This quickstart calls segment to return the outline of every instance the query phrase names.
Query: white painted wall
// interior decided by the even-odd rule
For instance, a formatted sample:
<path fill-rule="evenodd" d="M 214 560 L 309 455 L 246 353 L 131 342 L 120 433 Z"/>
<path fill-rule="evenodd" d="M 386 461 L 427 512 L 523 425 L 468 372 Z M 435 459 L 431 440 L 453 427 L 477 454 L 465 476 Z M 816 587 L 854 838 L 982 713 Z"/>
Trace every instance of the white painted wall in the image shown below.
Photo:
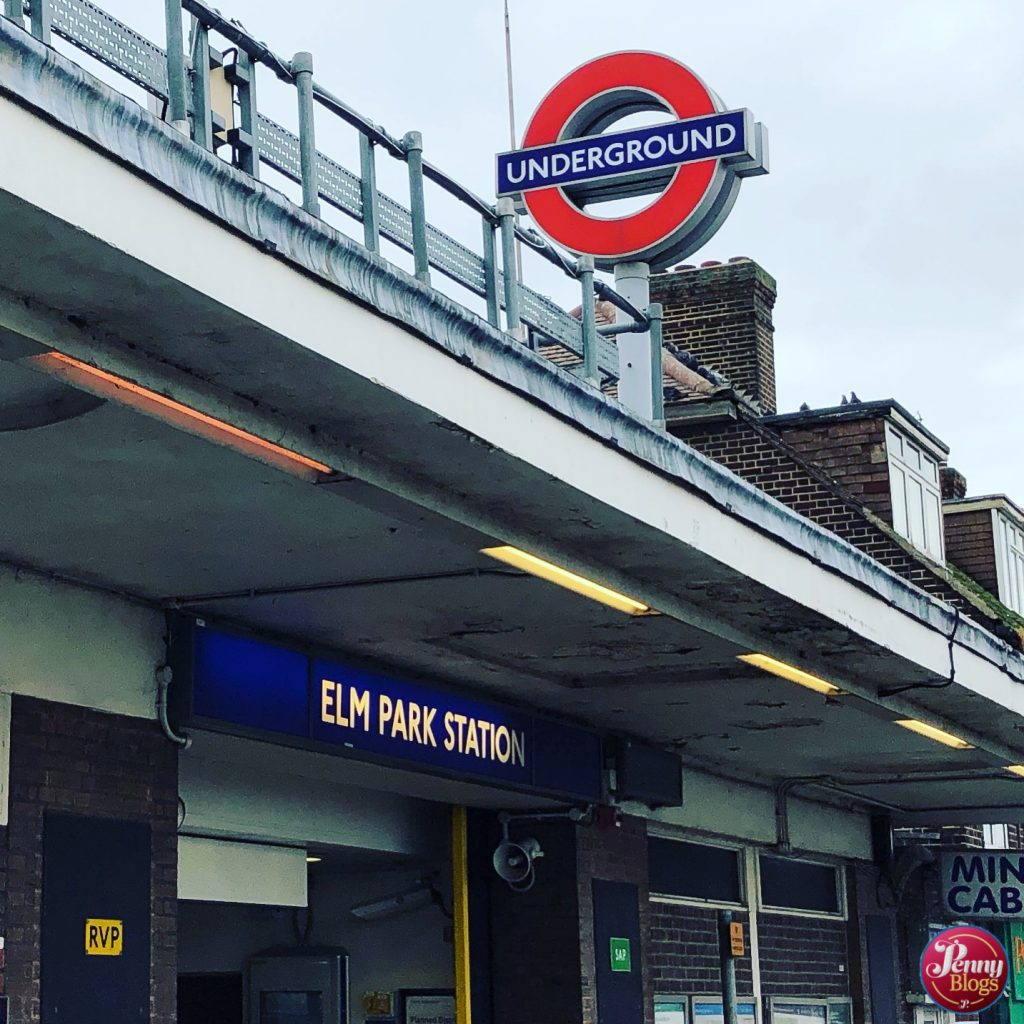
<path fill-rule="evenodd" d="M 454 984 L 452 946 L 445 941 L 446 917 L 434 906 L 382 920 L 365 923 L 349 914 L 350 906 L 412 888 L 420 878 L 416 871 L 365 871 L 320 878 L 313 869 L 310 887 L 310 902 L 313 912 L 312 942 L 322 945 L 341 945 L 349 950 L 353 1020 L 362 1020 L 360 998 L 366 991 L 390 991 L 405 987 L 451 988 Z M 246 959 L 258 951 L 276 945 L 294 944 L 293 914 L 291 910 L 263 907 L 183 902 L 179 904 L 179 973 L 233 972 L 242 970 Z"/>
<path fill-rule="evenodd" d="M 14 570 L 0 563 L 0 691 L 79 705 L 97 710 L 155 719 L 156 686 L 154 672 L 164 658 L 163 617 L 158 612 L 111 596 Z"/>
<path fill-rule="evenodd" d="M 665 808 L 652 812 L 640 805 L 629 805 L 629 810 L 658 822 L 707 834 L 766 845 L 776 842 L 775 802 L 773 790 L 716 777 L 687 767 L 684 771 L 684 805 L 680 808 Z M 792 795 L 788 799 L 791 843 L 796 849 L 842 858 L 871 859 L 870 821 L 868 816 Z"/>
<path fill-rule="evenodd" d="M 254 903 L 282 907 L 307 907 L 307 865 L 305 849 L 253 843 L 241 843 L 200 837 L 178 836 L 178 899 L 183 900 L 212 901 L 223 903 Z"/>
<path fill-rule="evenodd" d="M 197 756 L 194 749 L 183 753 L 179 761 L 179 792 L 186 805 L 184 831 L 302 846 L 321 844 L 380 851 L 427 859 L 448 856 L 448 807 L 394 793 L 371 790 L 338 781 L 345 776 L 345 761 L 326 755 L 304 754 L 297 760 L 291 751 L 251 742 L 244 746 L 264 754 L 260 765 Z M 281 762 L 298 766 L 303 773 L 280 770 Z"/>

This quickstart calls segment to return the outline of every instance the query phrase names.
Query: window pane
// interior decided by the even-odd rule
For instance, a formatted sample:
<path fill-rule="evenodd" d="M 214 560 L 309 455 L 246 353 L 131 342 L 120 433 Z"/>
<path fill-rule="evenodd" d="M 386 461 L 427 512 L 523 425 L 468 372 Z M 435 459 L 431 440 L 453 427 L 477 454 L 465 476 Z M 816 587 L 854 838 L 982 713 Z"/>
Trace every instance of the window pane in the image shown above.
<path fill-rule="evenodd" d="M 767 855 L 760 855 L 761 902 L 764 906 L 836 914 L 840 912 L 837 871 L 834 867 Z"/>
<path fill-rule="evenodd" d="M 267 1024 L 320 1024 L 323 1019 L 322 1000 L 322 992 L 282 992 L 261 992 L 260 1019 Z"/>
<path fill-rule="evenodd" d="M 921 464 L 920 452 L 918 448 L 908 442 L 906 446 L 905 462 L 913 469 L 920 470 Z"/>
<path fill-rule="evenodd" d="M 908 534 L 908 522 L 907 515 L 905 473 L 895 465 L 890 465 L 893 512 L 893 523 L 895 531 L 905 538 Z"/>
<path fill-rule="evenodd" d="M 925 544 L 923 497 L 923 491 L 920 483 L 909 475 L 906 479 L 907 512 L 909 529 L 908 534 L 910 540 L 917 546 L 923 549 Z"/>
<path fill-rule="evenodd" d="M 895 431 L 891 427 L 887 427 L 888 446 L 890 454 L 902 458 L 903 452 L 903 441 L 901 436 Z"/>
<path fill-rule="evenodd" d="M 925 502 L 926 551 L 938 560 L 942 558 L 942 515 L 938 495 L 926 489 L 924 493 Z"/>
<path fill-rule="evenodd" d="M 1024 566 L 1024 554 L 1018 551 L 1013 551 L 1011 578 L 1013 582 L 1013 587 L 1011 597 L 1012 601 L 1011 608 L 1019 613 L 1024 613 Z"/>
<path fill-rule="evenodd" d="M 653 836 L 648 839 L 649 863 L 649 886 L 652 894 L 695 898 L 730 903 L 742 903 L 741 868 L 740 853 L 736 851 Z"/>

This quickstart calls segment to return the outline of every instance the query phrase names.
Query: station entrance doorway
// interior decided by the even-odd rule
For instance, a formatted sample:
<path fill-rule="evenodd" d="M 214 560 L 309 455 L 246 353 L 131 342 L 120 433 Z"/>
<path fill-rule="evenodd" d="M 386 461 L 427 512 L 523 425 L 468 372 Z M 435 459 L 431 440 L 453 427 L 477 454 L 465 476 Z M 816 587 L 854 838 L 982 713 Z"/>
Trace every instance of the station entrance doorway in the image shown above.
<path fill-rule="evenodd" d="M 307 879 L 305 907 L 262 902 L 291 897 L 285 892 L 258 893 L 258 880 L 252 879 L 251 902 L 180 900 L 178 915 L 178 1023 L 189 1024 L 404 1024 L 429 1019 L 441 1024 L 454 1019 L 454 983 L 450 865 L 416 860 L 392 854 L 346 848 L 311 847 L 300 852 Z"/>

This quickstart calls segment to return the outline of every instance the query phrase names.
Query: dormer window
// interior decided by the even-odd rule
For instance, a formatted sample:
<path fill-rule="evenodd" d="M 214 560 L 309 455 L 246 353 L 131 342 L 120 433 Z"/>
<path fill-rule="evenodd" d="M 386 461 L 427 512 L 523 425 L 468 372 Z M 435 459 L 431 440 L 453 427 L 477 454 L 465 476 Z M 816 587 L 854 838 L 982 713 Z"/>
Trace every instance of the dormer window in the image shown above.
<path fill-rule="evenodd" d="M 938 462 L 909 437 L 886 423 L 886 434 L 894 529 L 921 551 L 940 563 L 944 561 L 941 494 Z"/>
<path fill-rule="evenodd" d="M 993 510 L 996 530 L 996 562 L 999 599 L 1008 607 L 1019 614 L 1024 614 L 1024 528 L 1002 510 Z"/>

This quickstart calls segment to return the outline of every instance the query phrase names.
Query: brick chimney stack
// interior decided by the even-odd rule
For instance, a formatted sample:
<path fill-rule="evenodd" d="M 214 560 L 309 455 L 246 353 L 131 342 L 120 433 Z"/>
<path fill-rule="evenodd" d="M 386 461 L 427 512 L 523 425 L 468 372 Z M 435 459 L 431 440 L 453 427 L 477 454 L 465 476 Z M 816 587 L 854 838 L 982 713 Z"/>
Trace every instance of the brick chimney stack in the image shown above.
<path fill-rule="evenodd" d="M 768 415 L 776 413 L 776 398 L 772 312 L 776 297 L 776 282 L 762 267 L 743 256 L 724 263 L 709 261 L 698 267 L 685 267 L 651 277 L 651 299 L 664 305 L 664 338 L 686 350 L 705 367 L 716 371 L 758 404 L 762 413 Z"/>
<path fill-rule="evenodd" d="M 943 500 L 953 500 L 966 498 L 967 484 L 965 477 L 955 468 L 948 466 L 944 466 L 940 468 L 941 490 Z"/>

